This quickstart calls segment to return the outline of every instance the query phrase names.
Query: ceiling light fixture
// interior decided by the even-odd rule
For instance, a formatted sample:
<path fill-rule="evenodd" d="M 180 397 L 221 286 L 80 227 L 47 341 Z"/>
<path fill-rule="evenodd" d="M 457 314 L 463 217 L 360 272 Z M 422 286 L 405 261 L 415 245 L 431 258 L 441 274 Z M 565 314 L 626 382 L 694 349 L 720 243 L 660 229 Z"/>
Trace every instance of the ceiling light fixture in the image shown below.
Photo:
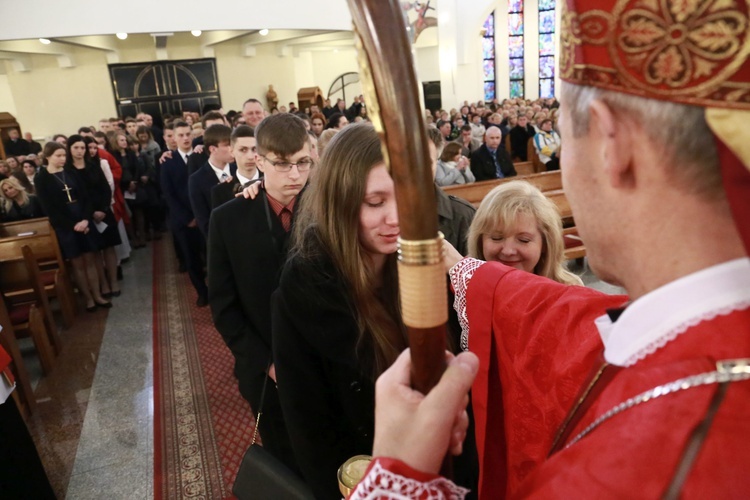
<path fill-rule="evenodd" d="M 268 29 L 261 29 L 259 32 L 259 33 L 261 36 L 265 36 L 268 35 L 269 31 Z"/>
<path fill-rule="evenodd" d="M 43 43 L 42 44 L 48 45 L 52 42 L 48 39 L 44 38 L 39 38 L 39 42 Z"/>
<path fill-rule="evenodd" d="M 202 32 L 201 30 L 192 30 L 191 33 L 194 37 L 198 37 L 201 36 Z"/>
<path fill-rule="evenodd" d="M 128 38 L 128 34 L 126 33 L 117 33 L 116 36 L 118 39 L 123 40 L 127 39 Z"/>

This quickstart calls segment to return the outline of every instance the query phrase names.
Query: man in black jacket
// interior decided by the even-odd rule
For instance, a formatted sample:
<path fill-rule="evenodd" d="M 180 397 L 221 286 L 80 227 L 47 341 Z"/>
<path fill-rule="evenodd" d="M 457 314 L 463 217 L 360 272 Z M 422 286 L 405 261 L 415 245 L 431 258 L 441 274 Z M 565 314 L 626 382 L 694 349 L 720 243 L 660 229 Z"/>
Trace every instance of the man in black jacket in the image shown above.
<path fill-rule="evenodd" d="M 235 357 L 235 372 L 241 393 L 257 413 L 264 380 L 269 377 L 263 405 L 264 416 L 259 430 L 265 448 L 291 468 L 297 469 L 284 422 L 275 382 L 275 369 L 271 357 L 271 326 L 270 297 L 277 286 L 281 268 L 286 258 L 288 237 L 300 192 L 306 184 L 312 162 L 310 144 L 304 123 L 300 118 L 288 113 L 273 115 L 263 120 L 255 129 L 257 144 L 256 165 L 265 174 L 260 194 L 253 199 L 238 198 L 220 206 L 213 213 L 209 231 L 209 300 L 215 325 Z"/>
<path fill-rule="evenodd" d="M 219 183 L 211 189 L 211 206 L 213 210 L 219 206 L 234 199 L 236 194 L 249 185 L 260 180 L 261 176 L 256 164 L 257 147 L 253 129 L 246 125 L 240 125 L 231 134 L 232 153 L 235 160 L 236 171 L 230 183 Z"/>
<path fill-rule="evenodd" d="M 8 130 L 8 135 L 9 139 L 4 143 L 5 152 L 6 156 L 12 156 L 27 155 L 31 153 L 30 145 L 27 141 L 21 138 L 18 129 L 13 128 Z"/>
<path fill-rule="evenodd" d="M 191 206 L 199 228 L 204 236 L 208 237 L 209 222 L 212 210 L 211 197 L 212 188 L 221 183 L 231 183 L 236 174 L 236 167 L 232 164 L 233 156 L 230 142 L 231 130 L 228 126 L 219 124 L 209 126 L 204 135 L 204 145 L 209 155 L 208 159 L 205 164 L 190 176 L 188 186 Z"/>
<path fill-rule="evenodd" d="M 484 137 L 484 144 L 471 155 L 470 162 L 470 167 L 475 176 L 476 181 L 480 181 L 514 176 L 517 175 L 510 157 L 505 149 L 501 147 L 502 137 L 502 132 L 497 126 L 491 126 L 487 128 Z"/>

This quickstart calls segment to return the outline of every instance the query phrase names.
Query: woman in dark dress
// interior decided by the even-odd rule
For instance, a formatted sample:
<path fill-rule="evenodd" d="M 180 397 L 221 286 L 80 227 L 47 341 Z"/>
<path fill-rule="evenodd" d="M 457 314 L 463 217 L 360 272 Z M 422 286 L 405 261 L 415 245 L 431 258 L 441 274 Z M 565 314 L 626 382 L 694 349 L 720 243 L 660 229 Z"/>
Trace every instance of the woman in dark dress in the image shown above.
<path fill-rule="evenodd" d="M 44 154 L 46 168 L 42 168 L 36 176 L 35 185 L 39 199 L 56 233 L 63 257 L 71 262 L 78 288 L 85 297 L 87 310 L 93 312 L 99 307 L 109 308 L 113 305 L 101 296 L 97 276 L 88 271 L 93 265 L 94 254 L 98 249 L 97 241 L 91 231 L 96 230 L 92 226 L 93 209 L 90 202 L 84 180 L 76 169 L 64 169 L 67 159 L 65 147 L 58 143 L 50 142 L 45 145 Z"/>
<path fill-rule="evenodd" d="M 45 216 L 43 208 L 37 197 L 28 193 L 18 180 L 13 176 L 6 179 L 0 180 L 0 210 L 4 222 L 9 222 L 21 220 L 37 218 Z"/>
<path fill-rule="evenodd" d="M 393 183 L 384 165 L 379 138 L 370 124 L 354 124 L 339 132 L 326 148 L 319 170 L 302 202 L 294 232 L 294 249 L 284 269 L 273 302 L 273 353 L 280 399 L 296 458 L 306 480 L 318 499 L 340 498 L 336 476 L 337 469 L 351 456 L 371 453 L 374 421 L 374 382 L 407 345 L 405 330 L 400 320 L 395 253 L 399 231 Z"/>
<path fill-rule="evenodd" d="M 132 214 L 132 236 L 131 240 L 133 248 L 141 248 L 145 245 L 144 241 L 145 237 L 145 211 L 147 196 L 141 177 L 147 177 L 146 168 L 141 158 L 129 148 L 128 138 L 124 131 L 118 130 L 110 138 L 110 147 L 115 158 L 120 164 L 122 168 L 122 175 L 120 183 L 126 202 Z"/>
<path fill-rule="evenodd" d="M 99 281 L 100 291 L 103 297 L 120 296 L 120 289 L 117 277 L 117 258 L 114 247 L 122 243 L 117 226 L 117 222 L 111 209 L 112 191 L 100 164 L 92 161 L 89 154 L 86 139 L 79 135 L 73 135 L 68 138 L 67 148 L 68 152 L 68 162 L 65 168 L 69 170 L 75 169 L 84 181 L 93 212 L 92 216 L 94 225 L 92 229 L 98 241 L 99 251 L 95 255 L 94 261 Z M 91 137 L 88 142 L 95 142 Z"/>

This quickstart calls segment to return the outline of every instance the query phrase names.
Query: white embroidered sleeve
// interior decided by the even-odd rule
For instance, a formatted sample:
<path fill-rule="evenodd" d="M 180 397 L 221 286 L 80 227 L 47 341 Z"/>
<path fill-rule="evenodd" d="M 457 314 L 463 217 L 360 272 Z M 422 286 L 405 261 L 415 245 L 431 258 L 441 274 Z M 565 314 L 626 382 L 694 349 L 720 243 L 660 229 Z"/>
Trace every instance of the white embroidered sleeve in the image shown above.
<path fill-rule="evenodd" d="M 388 499 L 403 500 L 417 499 L 422 500 L 463 500 L 469 491 L 442 477 L 426 482 L 419 481 L 401 475 L 386 469 L 376 462 L 371 468 L 369 472 L 360 482 L 347 500 L 384 500 Z"/>
<path fill-rule="evenodd" d="M 466 296 L 469 283 L 477 269 L 483 265 L 485 261 L 472 258 L 465 258 L 452 267 L 449 271 L 449 275 L 455 296 L 454 305 L 462 330 L 460 343 L 462 351 L 468 350 L 469 328 L 468 319 L 466 309 Z"/>

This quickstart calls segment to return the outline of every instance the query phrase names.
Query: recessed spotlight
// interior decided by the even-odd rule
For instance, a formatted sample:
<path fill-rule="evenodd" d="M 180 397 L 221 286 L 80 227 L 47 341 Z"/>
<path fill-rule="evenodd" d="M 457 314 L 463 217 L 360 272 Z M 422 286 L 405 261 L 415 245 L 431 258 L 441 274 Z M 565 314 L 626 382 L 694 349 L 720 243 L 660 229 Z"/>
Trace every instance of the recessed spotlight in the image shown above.
<path fill-rule="evenodd" d="M 117 33 L 116 36 L 118 39 L 123 40 L 127 39 L 128 38 L 128 34 L 126 33 Z"/>
<path fill-rule="evenodd" d="M 193 36 L 197 37 L 201 36 L 202 32 L 201 30 L 192 30 L 191 33 Z"/>
<path fill-rule="evenodd" d="M 261 36 L 265 36 L 268 35 L 269 31 L 268 29 L 261 29 L 259 32 L 259 33 Z"/>
<path fill-rule="evenodd" d="M 48 45 L 52 42 L 48 39 L 44 38 L 39 38 L 39 42 L 43 43 L 42 44 Z"/>

